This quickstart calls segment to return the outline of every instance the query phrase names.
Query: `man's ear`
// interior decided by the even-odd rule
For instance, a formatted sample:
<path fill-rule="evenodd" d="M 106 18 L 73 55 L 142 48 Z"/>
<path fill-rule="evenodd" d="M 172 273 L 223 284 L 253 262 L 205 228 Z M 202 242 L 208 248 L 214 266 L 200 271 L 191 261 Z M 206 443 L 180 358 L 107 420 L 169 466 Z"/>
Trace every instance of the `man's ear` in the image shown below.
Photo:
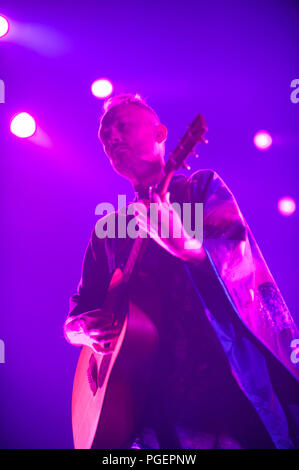
<path fill-rule="evenodd" d="M 168 132 L 166 126 L 162 124 L 158 124 L 157 126 L 156 137 L 158 143 L 161 143 L 165 141 L 167 137 Z"/>

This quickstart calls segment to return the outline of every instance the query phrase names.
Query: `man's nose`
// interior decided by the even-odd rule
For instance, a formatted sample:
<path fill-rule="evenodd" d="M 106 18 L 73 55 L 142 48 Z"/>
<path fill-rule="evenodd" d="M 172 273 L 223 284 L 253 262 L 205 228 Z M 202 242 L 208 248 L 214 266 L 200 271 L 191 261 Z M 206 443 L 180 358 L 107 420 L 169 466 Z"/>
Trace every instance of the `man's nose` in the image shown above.
<path fill-rule="evenodd" d="M 114 144 L 120 142 L 121 142 L 121 137 L 120 133 L 116 128 L 112 128 L 110 132 L 109 139 L 110 144 Z"/>

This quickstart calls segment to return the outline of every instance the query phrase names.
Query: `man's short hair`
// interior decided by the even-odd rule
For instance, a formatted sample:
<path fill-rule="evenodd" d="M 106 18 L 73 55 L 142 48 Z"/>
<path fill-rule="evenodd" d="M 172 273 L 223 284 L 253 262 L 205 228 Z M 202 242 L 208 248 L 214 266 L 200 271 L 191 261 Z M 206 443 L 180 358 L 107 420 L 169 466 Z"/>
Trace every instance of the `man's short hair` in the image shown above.
<path fill-rule="evenodd" d="M 160 122 L 159 118 L 155 111 L 147 104 L 145 98 L 143 98 L 138 94 L 132 94 L 128 93 L 126 94 L 122 94 L 111 97 L 106 100 L 103 105 L 103 113 L 100 119 L 101 123 L 110 111 L 110 110 L 118 106 L 125 104 L 133 104 L 143 108 L 150 112 L 155 117 L 158 122 Z"/>

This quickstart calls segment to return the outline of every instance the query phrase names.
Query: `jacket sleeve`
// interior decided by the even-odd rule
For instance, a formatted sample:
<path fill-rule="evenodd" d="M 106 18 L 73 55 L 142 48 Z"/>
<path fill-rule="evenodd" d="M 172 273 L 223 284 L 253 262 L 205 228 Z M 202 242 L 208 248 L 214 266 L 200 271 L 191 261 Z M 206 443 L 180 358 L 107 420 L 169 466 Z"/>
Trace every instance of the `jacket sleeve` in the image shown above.
<path fill-rule="evenodd" d="M 189 265 L 196 283 L 200 288 L 200 292 L 206 304 L 210 310 L 220 312 L 224 310 L 231 311 L 230 301 L 223 288 L 223 281 L 230 280 L 235 286 L 239 279 L 243 280 L 242 287 L 242 301 L 247 302 L 250 295 L 250 285 L 252 281 L 252 272 L 250 264 L 251 253 L 244 250 L 244 244 L 247 237 L 247 230 L 237 204 L 231 192 L 217 173 L 211 170 L 199 170 L 190 177 L 188 188 L 189 194 L 188 198 L 192 203 L 203 203 L 203 246 L 207 256 L 198 266 Z"/>
<path fill-rule="evenodd" d="M 199 284 L 206 286 L 207 299 L 219 321 L 223 311 L 233 312 L 230 308 L 224 310 L 225 303 L 232 306 L 234 311 L 252 333 L 298 378 L 298 364 L 293 364 L 290 359 L 292 341 L 298 337 L 298 329 L 252 233 L 238 206 L 237 202 L 227 185 L 213 170 L 200 170 L 191 177 L 190 185 L 191 199 L 196 202 L 203 202 L 203 245 L 210 261 L 207 271 L 202 275 L 198 268 L 196 273 L 199 278 Z"/>
<path fill-rule="evenodd" d="M 193 174 L 190 182 L 191 200 L 203 203 L 203 234 L 204 246 L 218 272 L 221 279 L 237 285 L 241 280 L 240 287 L 242 286 L 242 296 L 239 300 L 242 304 L 251 303 L 250 290 L 254 281 L 254 269 L 250 244 L 248 242 L 248 228 L 236 201 L 232 193 L 224 182 L 217 173 L 211 170 L 202 170 Z"/>
<path fill-rule="evenodd" d="M 112 314 L 103 310 L 102 308 L 111 277 L 109 273 L 107 254 L 105 248 L 105 239 L 98 238 L 94 228 L 86 250 L 83 262 L 81 278 L 77 288 L 77 292 L 70 298 L 69 311 L 67 318 L 63 326 L 64 333 L 66 340 L 72 344 L 80 346 L 86 345 L 91 346 L 92 342 L 87 333 L 88 326 L 95 325 L 98 331 L 97 340 L 99 344 L 98 352 L 104 353 L 110 351 L 105 345 L 112 339 L 118 336 L 120 329 L 113 324 L 113 319 Z M 103 350 L 100 346 L 103 345 Z"/>

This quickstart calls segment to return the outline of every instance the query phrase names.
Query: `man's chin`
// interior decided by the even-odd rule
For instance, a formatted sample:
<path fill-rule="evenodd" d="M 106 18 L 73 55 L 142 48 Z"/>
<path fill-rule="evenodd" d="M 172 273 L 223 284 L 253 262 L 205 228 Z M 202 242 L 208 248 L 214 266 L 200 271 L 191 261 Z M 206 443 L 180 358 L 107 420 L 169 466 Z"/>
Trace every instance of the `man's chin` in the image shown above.
<path fill-rule="evenodd" d="M 126 164 L 122 164 L 125 162 L 117 161 L 111 162 L 114 169 L 117 173 L 126 178 L 132 181 L 139 180 L 141 185 L 148 186 L 153 186 L 159 183 L 162 179 L 165 174 L 165 166 L 160 161 L 152 161 L 141 159 L 131 160 L 127 159 Z"/>

